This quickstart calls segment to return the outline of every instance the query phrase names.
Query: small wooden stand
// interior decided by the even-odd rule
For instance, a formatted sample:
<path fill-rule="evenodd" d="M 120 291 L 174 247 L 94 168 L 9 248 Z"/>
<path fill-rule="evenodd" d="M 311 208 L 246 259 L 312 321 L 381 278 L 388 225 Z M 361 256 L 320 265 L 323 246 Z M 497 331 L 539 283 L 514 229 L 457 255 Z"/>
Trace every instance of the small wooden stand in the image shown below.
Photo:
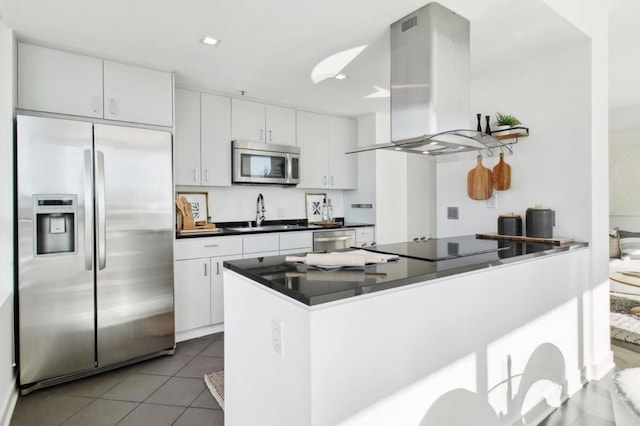
<path fill-rule="evenodd" d="M 502 235 L 495 233 L 478 233 L 475 238 L 486 239 L 512 241 L 526 243 L 534 243 L 549 244 L 558 246 L 564 244 L 572 242 L 574 240 L 571 238 L 562 237 L 548 238 L 528 237 L 524 236 L 514 236 Z"/>

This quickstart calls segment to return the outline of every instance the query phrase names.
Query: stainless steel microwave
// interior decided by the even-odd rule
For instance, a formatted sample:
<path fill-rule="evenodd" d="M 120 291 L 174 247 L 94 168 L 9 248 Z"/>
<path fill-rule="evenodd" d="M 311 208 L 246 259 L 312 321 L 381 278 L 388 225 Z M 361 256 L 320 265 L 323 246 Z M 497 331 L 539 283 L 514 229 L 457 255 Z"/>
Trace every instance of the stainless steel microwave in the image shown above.
<path fill-rule="evenodd" d="M 232 183 L 237 184 L 263 184 L 286 185 L 297 185 L 299 181 L 299 158 L 300 148 L 293 146 L 234 140 L 232 144 Z"/>

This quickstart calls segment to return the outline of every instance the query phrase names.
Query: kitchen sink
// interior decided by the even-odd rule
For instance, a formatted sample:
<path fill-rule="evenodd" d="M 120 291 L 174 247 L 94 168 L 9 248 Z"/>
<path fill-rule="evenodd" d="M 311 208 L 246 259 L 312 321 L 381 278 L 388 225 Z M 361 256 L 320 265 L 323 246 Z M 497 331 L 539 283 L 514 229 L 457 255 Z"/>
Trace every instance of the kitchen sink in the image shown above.
<path fill-rule="evenodd" d="M 296 225 L 264 225 L 266 226 L 246 227 L 230 227 L 225 229 L 232 231 L 239 232 L 246 232 L 267 231 L 291 230 L 293 229 L 306 229 L 306 226 Z"/>

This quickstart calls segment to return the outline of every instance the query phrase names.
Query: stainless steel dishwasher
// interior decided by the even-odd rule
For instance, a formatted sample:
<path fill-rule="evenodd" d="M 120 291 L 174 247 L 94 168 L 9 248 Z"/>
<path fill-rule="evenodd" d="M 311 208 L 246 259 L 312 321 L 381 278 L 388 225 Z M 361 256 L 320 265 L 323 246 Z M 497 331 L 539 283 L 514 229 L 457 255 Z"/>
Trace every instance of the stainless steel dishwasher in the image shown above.
<path fill-rule="evenodd" d="M 355 230 L 351 229 L 341 229 L 339 230 L 313 232 L 313 251 L 316 252 L 329 251 L 339 249 L 347 248 L 355 246 L 356 239 L 355 238 Z"/>

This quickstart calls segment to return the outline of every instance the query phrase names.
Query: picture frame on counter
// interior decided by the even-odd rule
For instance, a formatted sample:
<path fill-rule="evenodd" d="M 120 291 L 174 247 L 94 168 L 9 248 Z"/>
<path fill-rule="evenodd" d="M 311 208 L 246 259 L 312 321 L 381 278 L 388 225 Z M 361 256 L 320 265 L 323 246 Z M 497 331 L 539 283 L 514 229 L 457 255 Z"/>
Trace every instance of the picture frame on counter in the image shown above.
<path fill-rule="evenodd" d="M 309 223 L 322 221 L 322 207 L 326 199 L 327 193 L 305 193 L 305 202 L 306 218 Z"/>
<path fill-rule="evenodd" d="M 208 192 L 176 192 L 176 199 L 180 199 L 182 197 L 186 198 L 191 206 L 192 214 L 195 223 L 202 222 L 206 222 L 210 216 L 209 212 L 208 199 Z"/>

